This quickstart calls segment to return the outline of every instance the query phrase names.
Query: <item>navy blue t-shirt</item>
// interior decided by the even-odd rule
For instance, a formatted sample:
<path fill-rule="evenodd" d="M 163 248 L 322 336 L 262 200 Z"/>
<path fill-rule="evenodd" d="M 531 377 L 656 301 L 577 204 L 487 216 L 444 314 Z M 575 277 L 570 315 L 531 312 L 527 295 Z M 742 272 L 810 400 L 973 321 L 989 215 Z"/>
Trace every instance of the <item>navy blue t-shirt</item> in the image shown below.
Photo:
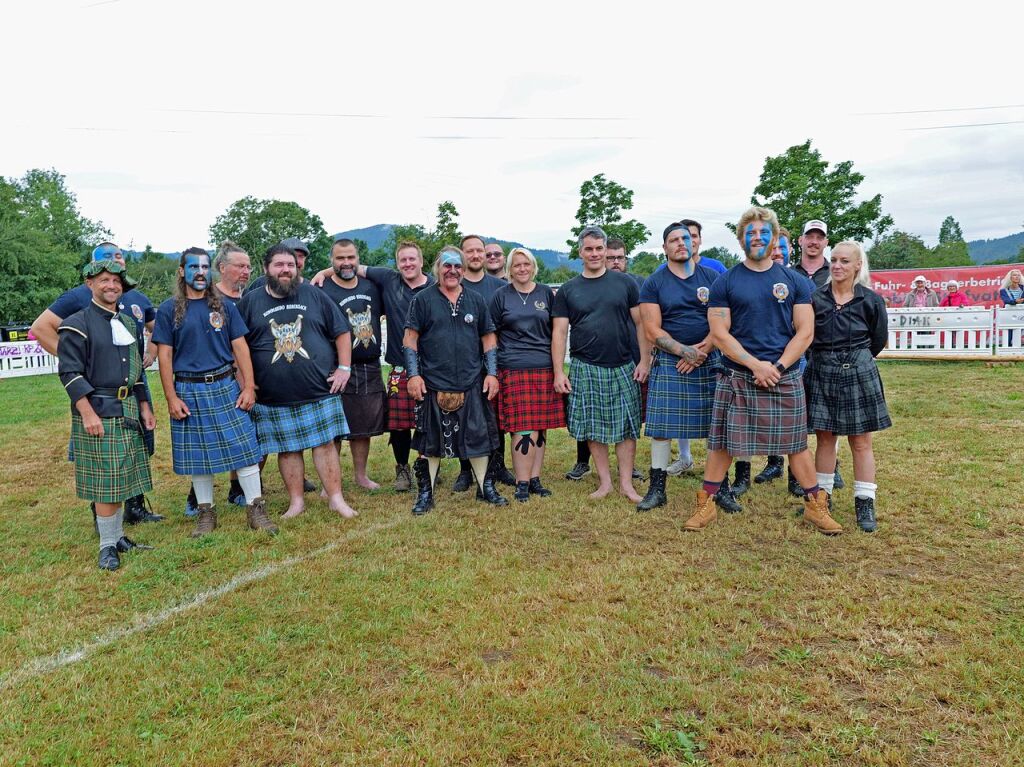
<path fill-rule="evenodd" d="M 765 272 L 756 272 L 741 263 L 731 269 L 712 285 L 709 308 L 726 308 L 730 310 L 731 324 L 730 334 L 757 360 L 772 362 L 777 361 L 794 335 L 793 320 L 793 307 L 798 304 L 811 304 L 808 280 L 794 271 L 774 263 Z M 724 357 L 725 365 L 737 370 L 747 368 Z"/>
<path fill-rule="evenodd" d="M 658 304 L 661 310 L 662 327 L 673 340 L 686 345 L 691 345 L 701 342 L 707 337 L 709 330 L 707 315 L 711 287 L 719 277 L 718 273 L 703 265 L 703 260 L 688 279 L 681 279 L 668 269 L 658 270 L 647 279 L 641 289 L 639 303 Z"/>
<path fill-rule="evenodd" d="M 220 369 L 235 362 L 230 342 L 247 334 L 248 329 L 234 304 L 222 300 L 223 311 L 217 312 L 211 311 L 205 298 L 188 300 L 185 316 L 180 326 L 174 327 L 174 298 L 165 301 L 158 307 L 152 339 L 154 343 L 172 346 L 173 372 L 190 374 L 203 373 Z"/>
<path fill-rule="evenodd" d="M 136 321 L 138 333 L 142 333 L 146 324 L 154 320 L 156 315 L 155 309 L 149 299 L 142 293 L 134 288 L 123 294 L 119 302 L 120 311 L 132 317 Z M 48 308 L 62 320 L 87 307 L 92 301 L 92 292 L 84 283 L 67 291 L 60 296 Z"/>

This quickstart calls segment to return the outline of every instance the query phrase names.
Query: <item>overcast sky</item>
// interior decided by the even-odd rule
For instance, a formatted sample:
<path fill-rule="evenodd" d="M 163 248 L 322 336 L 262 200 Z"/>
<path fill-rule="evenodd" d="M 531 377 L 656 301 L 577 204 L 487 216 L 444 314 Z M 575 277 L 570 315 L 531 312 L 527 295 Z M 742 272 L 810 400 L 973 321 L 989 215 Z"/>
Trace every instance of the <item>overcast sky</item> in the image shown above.
<path fill-rule="evenodd" d="M 217 2 L 213 0 L 35 0 L 3 5 L 6 116 L 0 123 L 0 175 L 17 176 L 34 167 L 53 167 L 65 174 L 84 214 L 104 221 L 121 245 L 171 250 L 208 242 L 208 226 L 235 200 L 245 195 L 296 201 L 321 216 L 329 232 L 384 223 L 433 223 L 438 203 L 450 198 L 460 211 L 460 228 L 563 250 L 585 180 L 600 171 L 635 191 L 633 216 L 655 231 L 685 215 L 705 224 L 705 244 L 739 249 L 724 225 L 745 209 L 765 159 L 809 138 L 831 164 L 848 159 L 866 176 L 862 196 L 880 193 L 897 226 L 935 242 L 942 218 L 954 214 L 968 239 L 999 237 L 1019 231 L 1024 223 L 1024 97 L 1020 50 L 1024 11 L 1014 3 L 737 3 L 559 2 L 453 3 Z"/>

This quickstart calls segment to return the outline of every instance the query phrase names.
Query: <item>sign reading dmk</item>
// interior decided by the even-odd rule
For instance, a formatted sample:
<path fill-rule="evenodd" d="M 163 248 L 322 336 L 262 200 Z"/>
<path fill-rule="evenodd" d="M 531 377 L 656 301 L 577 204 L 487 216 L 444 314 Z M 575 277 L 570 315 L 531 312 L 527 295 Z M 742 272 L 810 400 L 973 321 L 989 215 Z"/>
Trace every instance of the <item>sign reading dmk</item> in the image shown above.
<path fill-rule="evenodd" d="M 899 327 L 931 327 L 931 317 L 927 315 L 910 315 L 900 314 L 897 319 L 897 323 Z"/>

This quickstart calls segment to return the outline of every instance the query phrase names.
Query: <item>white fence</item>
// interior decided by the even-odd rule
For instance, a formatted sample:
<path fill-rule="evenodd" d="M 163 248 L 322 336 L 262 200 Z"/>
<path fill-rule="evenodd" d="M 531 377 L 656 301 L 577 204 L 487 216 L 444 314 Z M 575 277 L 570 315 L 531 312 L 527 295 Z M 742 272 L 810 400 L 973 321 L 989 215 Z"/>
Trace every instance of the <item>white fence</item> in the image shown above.
<path fill-rule="evenodd" d="M 1022 335 L 1024 335 L 1024 306 L 1017 306 L 995 309 L 996 318 L 995 323 L 996 355 L 1000 356 L 1013 355 L 1024 355 L 1024 343 L 1022 343 Z"/>
<path fill-rule="evenodd" d="M 26 341 L 22 342 L 0 343 L 0 378 L 9 378 L 57 372 L 57 359 L 49 354 L 35 341 Z"/>

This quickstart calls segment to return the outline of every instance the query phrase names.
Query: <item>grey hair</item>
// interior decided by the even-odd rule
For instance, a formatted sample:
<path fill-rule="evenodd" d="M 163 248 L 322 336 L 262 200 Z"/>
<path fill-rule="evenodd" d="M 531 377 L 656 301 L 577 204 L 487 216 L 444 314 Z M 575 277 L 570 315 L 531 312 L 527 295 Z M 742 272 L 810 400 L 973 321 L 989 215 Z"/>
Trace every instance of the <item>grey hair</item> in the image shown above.
<path fill-rule="evenodd" d="M 230 240 L 226 240 L 219 245 L 212 265 L 214 270 L 219 273 L 223 264 L 225 259 L 231 254 L 236 252 L 248 255 L 244 249 Z"/>
<path fill-rule="evenodd" d="M 608 238 L 604 230 L 597 226 L 586 226 L 581 232 L 578 239 L 578 246 L 582 249 L 584 239 L 588 237 L 593 238 L 600 238 L 606 246 Z"/>

